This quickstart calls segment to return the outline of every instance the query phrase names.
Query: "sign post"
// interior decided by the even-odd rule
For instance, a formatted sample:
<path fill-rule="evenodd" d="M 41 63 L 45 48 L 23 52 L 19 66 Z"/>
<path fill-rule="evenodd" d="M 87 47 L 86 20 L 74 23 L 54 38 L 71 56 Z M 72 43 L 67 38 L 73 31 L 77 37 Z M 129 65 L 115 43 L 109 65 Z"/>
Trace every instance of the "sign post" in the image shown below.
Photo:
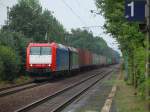
<path fill-rule="evenodd" d="M 150 1 L 148 0 L 147 0 L 146 9 L 145 7 L 146 11 L 145 16 L 146 17 L 147 27 L 147 36 L 146 34 L 147 38 L 147 47 L 146 52 L 147 50 L 146 57 L 147 57 L 146 62 L 146 71 L 145 75 L 148 80 L 150 77 L 150 67 L 149 69 L 150 65 Z M 150 96 L 150 89 L 148 84 L 146 90 L 147 96 L 147 100 Z M 150 104 L 148 104 L 148 108 L 150 109 Z"/>
<path fill-rule="evenodd" d="M 150 45 L 149 47 L 150 41 L 150 0 L 126 0 L 125 3 L 125 18 L 129 21 L 134 21 L 145 22 L 146 20 L 146 32 L 147 30 L 146 37 L 146 43 L 147 41 L 146 46 L 147 46 L 146 49 L 146 65 L 145 76 L 146 80 L 150 78 L 150 67 L 149 69 L 150 65 Z M 149 98 L 150 96 L 150 90 L 149 85 L 146 85 L 146 97 Z M 150 108 L 150 104 L 148 104 L 148 108 Z"/>
<path fill-rule="evenodd" d="M 145 7 L 146 1 L 144 0 L 126 0 L 125 3 L 125 18 L 129 21 L 136 21 L 143 22 L 145 19 Z"/>

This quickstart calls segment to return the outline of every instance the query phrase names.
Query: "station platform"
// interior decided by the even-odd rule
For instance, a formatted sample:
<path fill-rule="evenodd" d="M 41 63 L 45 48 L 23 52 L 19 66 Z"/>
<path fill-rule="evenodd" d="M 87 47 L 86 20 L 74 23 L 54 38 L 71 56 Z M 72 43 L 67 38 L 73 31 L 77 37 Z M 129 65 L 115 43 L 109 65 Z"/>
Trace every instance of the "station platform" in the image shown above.
<path fill-rule="evenodd" d="M 85 93 L 85 94 L 82 95 L 76 100 L 72 103 L 66 108 L 61 112 L 117 112 L 115 101 L 113 100 L 113 96 L 110 96 L 111 93 L 112 95 L 112 87 L 113 89 L 120 72 L 118 70 L 113 72 L 112 71 L 111 75 L 106 76 L 103 80 L 99 82 Z M 114 94 L 115 96 L 115 93 Z M 104 109 L 105 108 L 107 109 Z"/>

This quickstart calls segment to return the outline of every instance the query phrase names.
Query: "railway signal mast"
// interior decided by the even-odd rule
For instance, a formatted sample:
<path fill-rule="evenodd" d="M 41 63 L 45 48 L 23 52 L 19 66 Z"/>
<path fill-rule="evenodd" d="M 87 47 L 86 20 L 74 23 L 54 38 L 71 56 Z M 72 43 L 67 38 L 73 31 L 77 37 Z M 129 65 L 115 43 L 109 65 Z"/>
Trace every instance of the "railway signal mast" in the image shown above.
<path fill-rule="evenodd" d="M 146 77 L 149 78 L 150 78 L 150 1 L 148 0 L 147 0 L 146 9 L 145 7 L 146 11 L 145 13 L 147 25 L 147 58 L 146 71 Z M 147 92 L 147 96 L 150 97 L 150 89 L 148 84 Z M 150 107 L 150 104 L 149 105 Z"/>
<path fill-rule="evenodd" d="M 140 22 L 140 25 L 142 22 L 142 32 L 145 31 L 146 31 L 147 44 L 146 51 L 146 65 L 145 76 L 148 80 L 150 77 L 150 55 L 149 51 L 150 53 L 149 49 L 150 50 L 149 46 L 150 42 L 150 1 L 148 0 L 125 0 L 125 18 L 129 21 L 134 22 L 132 21 L 136 21 Z M 148 98 L 150 97 L 150 89 L 147 85 L 146 89 L 146 93 Z M 144 26 L 143 23 L 145 23 L 146 20 L 146 24 Z"/>

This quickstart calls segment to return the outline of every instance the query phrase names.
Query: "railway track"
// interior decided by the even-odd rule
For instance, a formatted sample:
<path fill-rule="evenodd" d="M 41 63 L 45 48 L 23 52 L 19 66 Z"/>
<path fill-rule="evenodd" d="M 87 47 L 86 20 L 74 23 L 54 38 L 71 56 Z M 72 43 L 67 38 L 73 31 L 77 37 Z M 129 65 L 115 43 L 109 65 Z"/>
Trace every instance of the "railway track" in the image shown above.
<path fill-rule="evenodd" d="M 30 82 L 23 84 L 10 87 L 0 89 L 0 97 L 2 97 L 16 93 L 27 89 L 33 88 L 39 86 L 40 86 L 47 83 L 48 82 L 39 83 L 39 84 L 31 82 Z"/>
<path fill-rule="evenodd" d="M 34 81 L 29 81 L 31 82 L 27 82 L 25 83 L 12 86 L 11 86 L 0 88 L 0 92 L 5 90 L 17 87 L 21 86 L 32 83 Z"/>
<path fill-rule="evenodd" d="M 22 84 L 9 87 L 3 88 L 0 89 L 0 97 L 3 97 L 9 95 L 14 94 L 21 91 L 36 87 L 41 86 L 47 83 L 48 82 L 39 83 L 35 83 L 32 81 Z"/>
<path fill-rule="evenodd" d="M 66 106 L 72 102 L 77 98 L 84 93 L 89 89 L 99 82 L 101 80 L 111 73 L 113 71 L 111 70 L 106 72 L 102 71 L 104 72 L 102 72 L 91 76 L 78 82 L 67 87 L 59 91 L 55 92 L 55 93 L 44 98 L 34 102 L 30 104 L 15 111 L 16 112 L 28 112 L 26 111 L 33 112 L 42 112 L 40 111 L 48 112 L 46 111 L 51 112 L 56 112 L 61 110 L 66 107 Z"/>

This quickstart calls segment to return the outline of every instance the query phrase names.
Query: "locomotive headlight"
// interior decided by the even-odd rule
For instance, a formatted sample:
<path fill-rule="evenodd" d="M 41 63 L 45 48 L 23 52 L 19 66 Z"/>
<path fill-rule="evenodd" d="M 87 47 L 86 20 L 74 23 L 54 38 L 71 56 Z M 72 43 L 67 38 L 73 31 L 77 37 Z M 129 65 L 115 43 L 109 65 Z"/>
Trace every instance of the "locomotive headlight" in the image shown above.
<path fill-rule="evenodd" d="M 48 66 L 50 67 L 50 63 Z"/>
<path fill-rule="evenodd" d="M 32 64 L 29 65 L 32 67 Z"/>

